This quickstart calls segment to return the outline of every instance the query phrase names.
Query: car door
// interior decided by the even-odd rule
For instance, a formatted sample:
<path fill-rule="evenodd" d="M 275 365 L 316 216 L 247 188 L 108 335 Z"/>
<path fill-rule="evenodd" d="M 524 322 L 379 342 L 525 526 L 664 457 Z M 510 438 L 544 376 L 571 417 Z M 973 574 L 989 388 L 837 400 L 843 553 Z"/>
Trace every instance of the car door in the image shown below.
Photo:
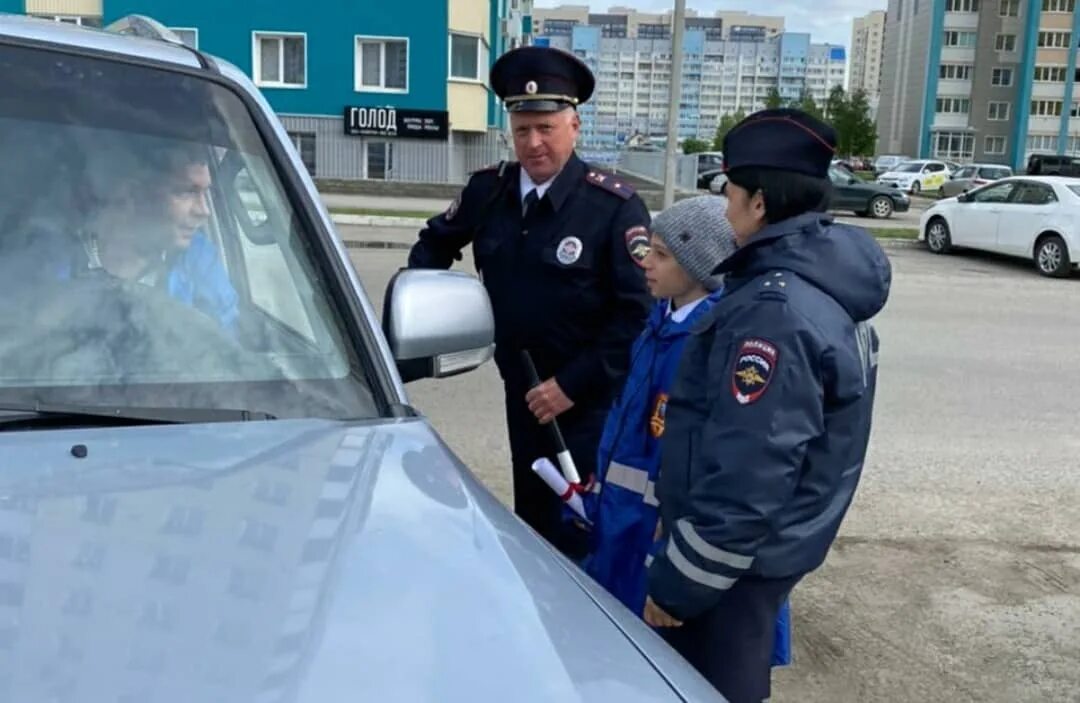
<path fill-rule="evenodd" d="M 975 190 L 970 193 L 967 200 L 958 202 L 950 222 L 953 244 L 980 249 L 993 249 L 996 245 L 999 219 L 1005 205 L 1010 199 L 1017 186 L 1017 181 L 1006 181 Z"/>
<path fill-rule="evenodd" d="M 1035 237 L 1044 230 L 1058 207 L 1058 199 L 1052 186 L 1048 184 L 1035 181 L 1020 181 L 1009 202 L 1002 204 L 998 221 L 997 238 L 994 249 L 1002 253 L 1026 257 L 1032 251 Z"/>
<path fill-rule="evenodd" d="M 943 163 L 937 162 L 930 162 L 925 165 L 920 176 L 922 190 L 927 192 L 934 191 L 940 188 L 947 178 L 948 172 L 946 167 Z"/>
<path fill-rule="evenodd" d="M 845 210 L 866 209 L 861 203 L 857 190 L 851 182 L 853 175 L 841 168 L 832 165 L 829 169 L 829 176 L 833 186 L 829 206 L 829 210 Z"/>
<path fill-rule="evenodd" d="M 942 189 L 946 197 L 951 197 L 968 190 L 971 186 L 971 180 L 975 173 L 975 168 L 970 166 L 962 168 L 955 173 L 942 185 Z"/>

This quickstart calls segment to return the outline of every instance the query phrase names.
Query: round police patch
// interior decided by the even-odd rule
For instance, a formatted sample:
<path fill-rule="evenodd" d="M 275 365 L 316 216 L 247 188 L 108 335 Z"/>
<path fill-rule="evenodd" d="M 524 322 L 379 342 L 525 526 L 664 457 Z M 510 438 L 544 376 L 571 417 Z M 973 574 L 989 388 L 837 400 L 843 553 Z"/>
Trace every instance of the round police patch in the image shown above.
<path fill-rule="evenodd" d="M 733 367 L 732 376 L 732 392 L 738 403 L 745 405 L 755 402 L 765 393 L 775 373 L 779 352 L 775 345 L 761 338 L 747 338 L 740 342 Z"/>
<path fill-rule="evenodd" d="M 556 257 L 559 263 L 565 265 L 569 265 L 574 263 L 581 257 L 583 245 L 579 238 L 571 236 L 565 238 L 560 242 L 556 251 Z"/>
<path fill-rule="evenodd" d="M 650 238 L 647 228 L 641 225 L 629 228 L 625 234 L 625 239 L 628 252 L 637 265 L 644 267 L 644 260 L 648 254 L 650 249 Z"/>

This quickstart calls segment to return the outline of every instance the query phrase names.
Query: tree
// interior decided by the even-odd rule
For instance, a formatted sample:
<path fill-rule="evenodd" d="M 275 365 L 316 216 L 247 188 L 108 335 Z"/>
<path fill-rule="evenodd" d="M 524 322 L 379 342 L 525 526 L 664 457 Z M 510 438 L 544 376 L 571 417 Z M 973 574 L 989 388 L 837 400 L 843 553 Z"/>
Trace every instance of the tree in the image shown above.
<path fill-rule="evenodd" d="M 686 138 L 682 144 L 682 150 L 683 154 L 693 154 L 708 151 L 711 145 L 708 142 L 694 138 Z"/>
<path fill-rule="evenodd" d="M 871 117 L 871 109 L 865 92 L 861 89 L 857 89 L 852 95 L 847 105 L 850 155 L 870 155 L 875 152 L 877 138 L 876 123 Z"/>
<path fill-rule="evenodd" d="M 723 149 L 723 141 L 725 136 L 732 128 L 746 117 L 745 111 L 740 109 L 733 113 L 724 115 L 721 119 L 716 131 L 713 143 L 713 150 L 720 151 Z"/>
<path fill-rule="evenodd" d="M 831 90 L 827 99 L 823 116 L 825 120 L 831 121 L 841 116 L 843 113 L 847 104 L 847 97 L 844 88 L 840 85 L 836 85 Z"/>
<path fill-rule="evenodd" d="M 784 102 L 777 87 L 773 86 L 769 90 L 765 99 L 765 105 L 766 109 L 774 109 L 782 107 Z"/>
<path fill-rule="evenodd" d="M 808 88 L 804 86 L 801 91 L 798 99 L 792 102 L 791 107 L 799 109 L 819 119 L 823 117 L 822 113 Z"/>

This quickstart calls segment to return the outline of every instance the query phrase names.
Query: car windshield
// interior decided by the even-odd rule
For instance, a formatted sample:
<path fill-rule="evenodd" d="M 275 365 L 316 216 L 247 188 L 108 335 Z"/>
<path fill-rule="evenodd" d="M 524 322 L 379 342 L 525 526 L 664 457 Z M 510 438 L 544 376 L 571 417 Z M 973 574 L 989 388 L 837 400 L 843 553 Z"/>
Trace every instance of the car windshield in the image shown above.
<path fill-rule="evenodd" d="M 316 233 L 292 205 L 250 113 L 236 93 L 197 74 L 24 47 L 0 46 L 0 139 L 3 155 L 0 171 L 0 408 L 35 405 L 241 409 L 282 417 L 354 418 L 375 416 L 378 409 L 362 344 L 350 341 L 341 295 L 331 295 L 333 272 L 326 258 L 318 258 Z"/>
<path fill-rule="evenodd" d="M 924 164 L 917 162 L 909 162 L 899 166 L 896 170 L 897 172 L 906 173 L 917 173 L 922 171 Z"/>

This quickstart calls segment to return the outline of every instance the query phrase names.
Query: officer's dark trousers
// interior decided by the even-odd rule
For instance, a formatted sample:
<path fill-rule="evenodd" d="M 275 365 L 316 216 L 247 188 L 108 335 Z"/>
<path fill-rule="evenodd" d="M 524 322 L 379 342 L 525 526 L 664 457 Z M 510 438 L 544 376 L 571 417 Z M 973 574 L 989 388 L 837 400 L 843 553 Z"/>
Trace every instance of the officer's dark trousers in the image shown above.
<path fill-rule="evenodd" d="M 770 697 L 771 664 L 775 635 L 775 627 L 780 608 L 801 576 L 780 579 L 742 577 L 726 593 L 722 601 L 712 609 L 676 628 L 661 628 L 657 631 L 731 703 L 758 703 Z"/>
<path fill-rule="evenodd" d="M 523 386 L 512 387 L 508 384 L 506 388 L 506 410 L 513 469 L 514 512 L 542 536 L 572 560 L 579 560 L 587 554 L 587 533 L 561 520 L 562 504 L 559 498 L 532 470 L 532 463 L 539 458 L 546 457 L 559 468 L 555 444 L 548 426 L 541 425 L 530 411 L 524 399 L 528 389 Z M 606 409 L 576 406 L 557 418 L 565 442 L 583 481 L 594 473 L 598 446 L 606 417 Z"/>

